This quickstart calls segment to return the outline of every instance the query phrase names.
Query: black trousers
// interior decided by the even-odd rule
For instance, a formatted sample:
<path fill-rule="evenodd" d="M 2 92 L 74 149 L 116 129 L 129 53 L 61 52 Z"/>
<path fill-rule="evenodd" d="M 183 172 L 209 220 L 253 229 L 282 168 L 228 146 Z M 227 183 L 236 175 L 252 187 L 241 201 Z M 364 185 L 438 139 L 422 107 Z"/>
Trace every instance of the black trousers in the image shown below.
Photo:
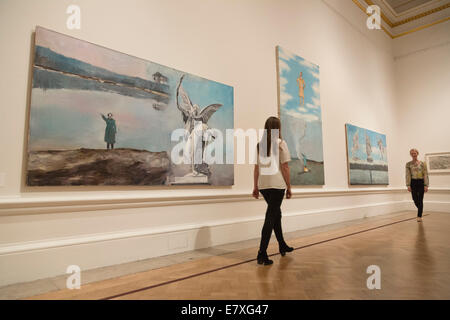
<path fill-rule="evenodd" d="M 277 189 L 271 188 L 269 189 L 264 189 L 260 190 L 267 204 L 267 209 L 266 211 L 264 224 L 262 229 L 260 247 L 260 252 L 266 252 L 270 239 L 273 229 L 279 244 L 283 244 L 284 240 L 282 232 L 281 221 L 281 205 L 284 197 L 285 189 Z"/>
<path fill-rule="evenodd" d="M 418 210 L 418 217 L 422 217 L 423 208 L 424 188 L 424 180 L 422 179 L 411 179 L 411 190 L 412 198 Z"/>
<path fill-rule="evenodd" d="M 109 144 L 111 143 L 107 143 L 107 149 L 110 149 L 110 145 L 112 150 L 113 148 L 114 150 L 114 144 L 113 143 Z"/>

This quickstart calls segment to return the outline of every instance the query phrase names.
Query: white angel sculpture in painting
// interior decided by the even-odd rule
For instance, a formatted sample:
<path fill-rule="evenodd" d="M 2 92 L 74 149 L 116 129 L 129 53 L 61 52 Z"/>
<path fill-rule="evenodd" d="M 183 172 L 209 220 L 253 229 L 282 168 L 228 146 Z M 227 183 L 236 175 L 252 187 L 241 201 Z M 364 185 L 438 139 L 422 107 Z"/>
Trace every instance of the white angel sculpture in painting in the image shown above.
<path fill-rule="evenodd" d="M 177 108 L 181 111 L 186 132 L 189 136 L 185 138 L 186 143 L 185 150 L 189 153 L 184 155 L 190 157 L 191 168 L 192 172 L 188 176 L 200 176 L 209 173 L 208 165 L 203 162 L 203 153 L 206 143 L 202 137 L 200 146 L 196 146 L 194 142 L 195 136 L 199 136 L 203 137 L 205 131 L 209 129 L 207 123 L 211 117 L 223 104 L 211 104 L 201 110 L 197 104 L 193 104 L 185 90 L 182 88 L 183 75 L 180 79 L 177 89 Z M 202 162 L 196 164 L 198 157 L 195 157 L 196 152 L 198 155 L 201 151 Z M 195 146 L 199 150 L 193 150 Z"/>

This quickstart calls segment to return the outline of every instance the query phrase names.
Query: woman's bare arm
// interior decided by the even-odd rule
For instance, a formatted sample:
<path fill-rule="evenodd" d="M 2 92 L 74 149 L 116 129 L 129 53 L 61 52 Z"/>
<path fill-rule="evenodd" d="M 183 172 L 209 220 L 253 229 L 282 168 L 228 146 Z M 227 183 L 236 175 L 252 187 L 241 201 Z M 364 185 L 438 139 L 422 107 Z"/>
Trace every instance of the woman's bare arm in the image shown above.
<path fill-rule="evenodd" d="M 259 175 L 259 166 L 256 164 L 254 168 L 254 183 L 253 194 L 252 194 L 257 200 L 259 197 L 258 181 Z"/>
<path fill-rule="evenodd" d="M 286 198 L 291 198 L 291 194 L 290 175 L 290 169 L 288 163 L 289 162 L 286 162 L 281 164 L 281 172 L 287 187 L 286 194 Z"/>

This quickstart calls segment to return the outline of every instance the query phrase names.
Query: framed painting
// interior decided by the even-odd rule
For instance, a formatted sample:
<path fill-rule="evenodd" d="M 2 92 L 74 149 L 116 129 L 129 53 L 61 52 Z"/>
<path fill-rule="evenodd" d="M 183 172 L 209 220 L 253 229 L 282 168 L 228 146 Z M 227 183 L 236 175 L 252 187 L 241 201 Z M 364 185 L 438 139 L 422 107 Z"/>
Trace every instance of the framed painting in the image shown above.
<path fill-rule="evenodd" d="M 281 122 L 281 128 L 282 136 L 288 146 L 292 160 L 289 162 L 290 172 L 290 180 L 292 185 L 324 185 L 324 170 L 322 124 L 320 93 L 319 66 L 312 63 L 278 46 L 276 50 L 277 61 L 279 118 Z"/>
<path fill-rule="evenodd" d="M 183 184 L 234 185 L 234 171 L 233 164 L 205 162 L 201 159 L 195 163 L 175 163 L 171 150 L 180 142 L 173 139 L 174 130 L 185 129 L 188 142 L 192 135 L 194 120 L 201 123 L 203 129 L 215 129 L 223 132 L 234 127 L 234 109 L 233 87 L 154 63 L 40 27 L 36 27 L 28 139 L 27 186 L 89 185 L 160 185 Z M 232 150 L 223 142 L 222 148 L 224 159 Z M 207 147 L 206 142 L 202 146 L 204 152 Z"/>
<path fill-rule="evenodd" d="M 430 173 L 450 173 L 450 152 L 444 152 L 440 153 L 429 153 L 425 154 L 426 161 L 429 174 Z"/>
<path fill-rule="evenodd" d="M 349 185 L 389 185 L 386 135 L 352 125 L 346 123 L 346 141 Z"/>

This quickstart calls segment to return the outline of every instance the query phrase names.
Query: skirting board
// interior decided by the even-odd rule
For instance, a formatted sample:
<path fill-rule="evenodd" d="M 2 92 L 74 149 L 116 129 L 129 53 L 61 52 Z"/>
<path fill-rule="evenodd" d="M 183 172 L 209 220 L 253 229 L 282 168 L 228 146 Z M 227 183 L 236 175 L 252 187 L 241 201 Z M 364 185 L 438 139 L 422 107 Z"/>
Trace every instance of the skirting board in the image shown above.
<path fill-rule="evenodd" d="M 424 210 L 426 211 L 435 212 L 450 213 L 450 201 L 426 201 L 425 199 L 424 204 Z M 413 207 L 413 211 L 415 208 L 416 207 Z M 411 204 L 413 204 L 412 202 L 411 200 Z"/>
<path fill-rule="evenodd" d="M 78 265 L 82 270 L 86 270 L 161 256 L 251 239 L 259 238 L 263 219 L 259 219 L 235 221 L 211 226 L 198 226 L 163 232 L 151 230 L 138 230 L 131 232 L 80 237 L 72 239 L 56 239 L 52 241 L 18 244 L 0 247 L 0 286 L 51 277 L 65 274 L 68 265 Z M 362 206 L 332 208 L 294 213 L 283 216 L 283 224 L 284 232 L 288 232 L 374 216 L 409 210 L 414 208 L 411 201 L 407 200 L 378 203 Z M 426 205 L 433 206 L 439 209 L 449 207 L 449 203 L 440 203 L 434 202 Z"/>

